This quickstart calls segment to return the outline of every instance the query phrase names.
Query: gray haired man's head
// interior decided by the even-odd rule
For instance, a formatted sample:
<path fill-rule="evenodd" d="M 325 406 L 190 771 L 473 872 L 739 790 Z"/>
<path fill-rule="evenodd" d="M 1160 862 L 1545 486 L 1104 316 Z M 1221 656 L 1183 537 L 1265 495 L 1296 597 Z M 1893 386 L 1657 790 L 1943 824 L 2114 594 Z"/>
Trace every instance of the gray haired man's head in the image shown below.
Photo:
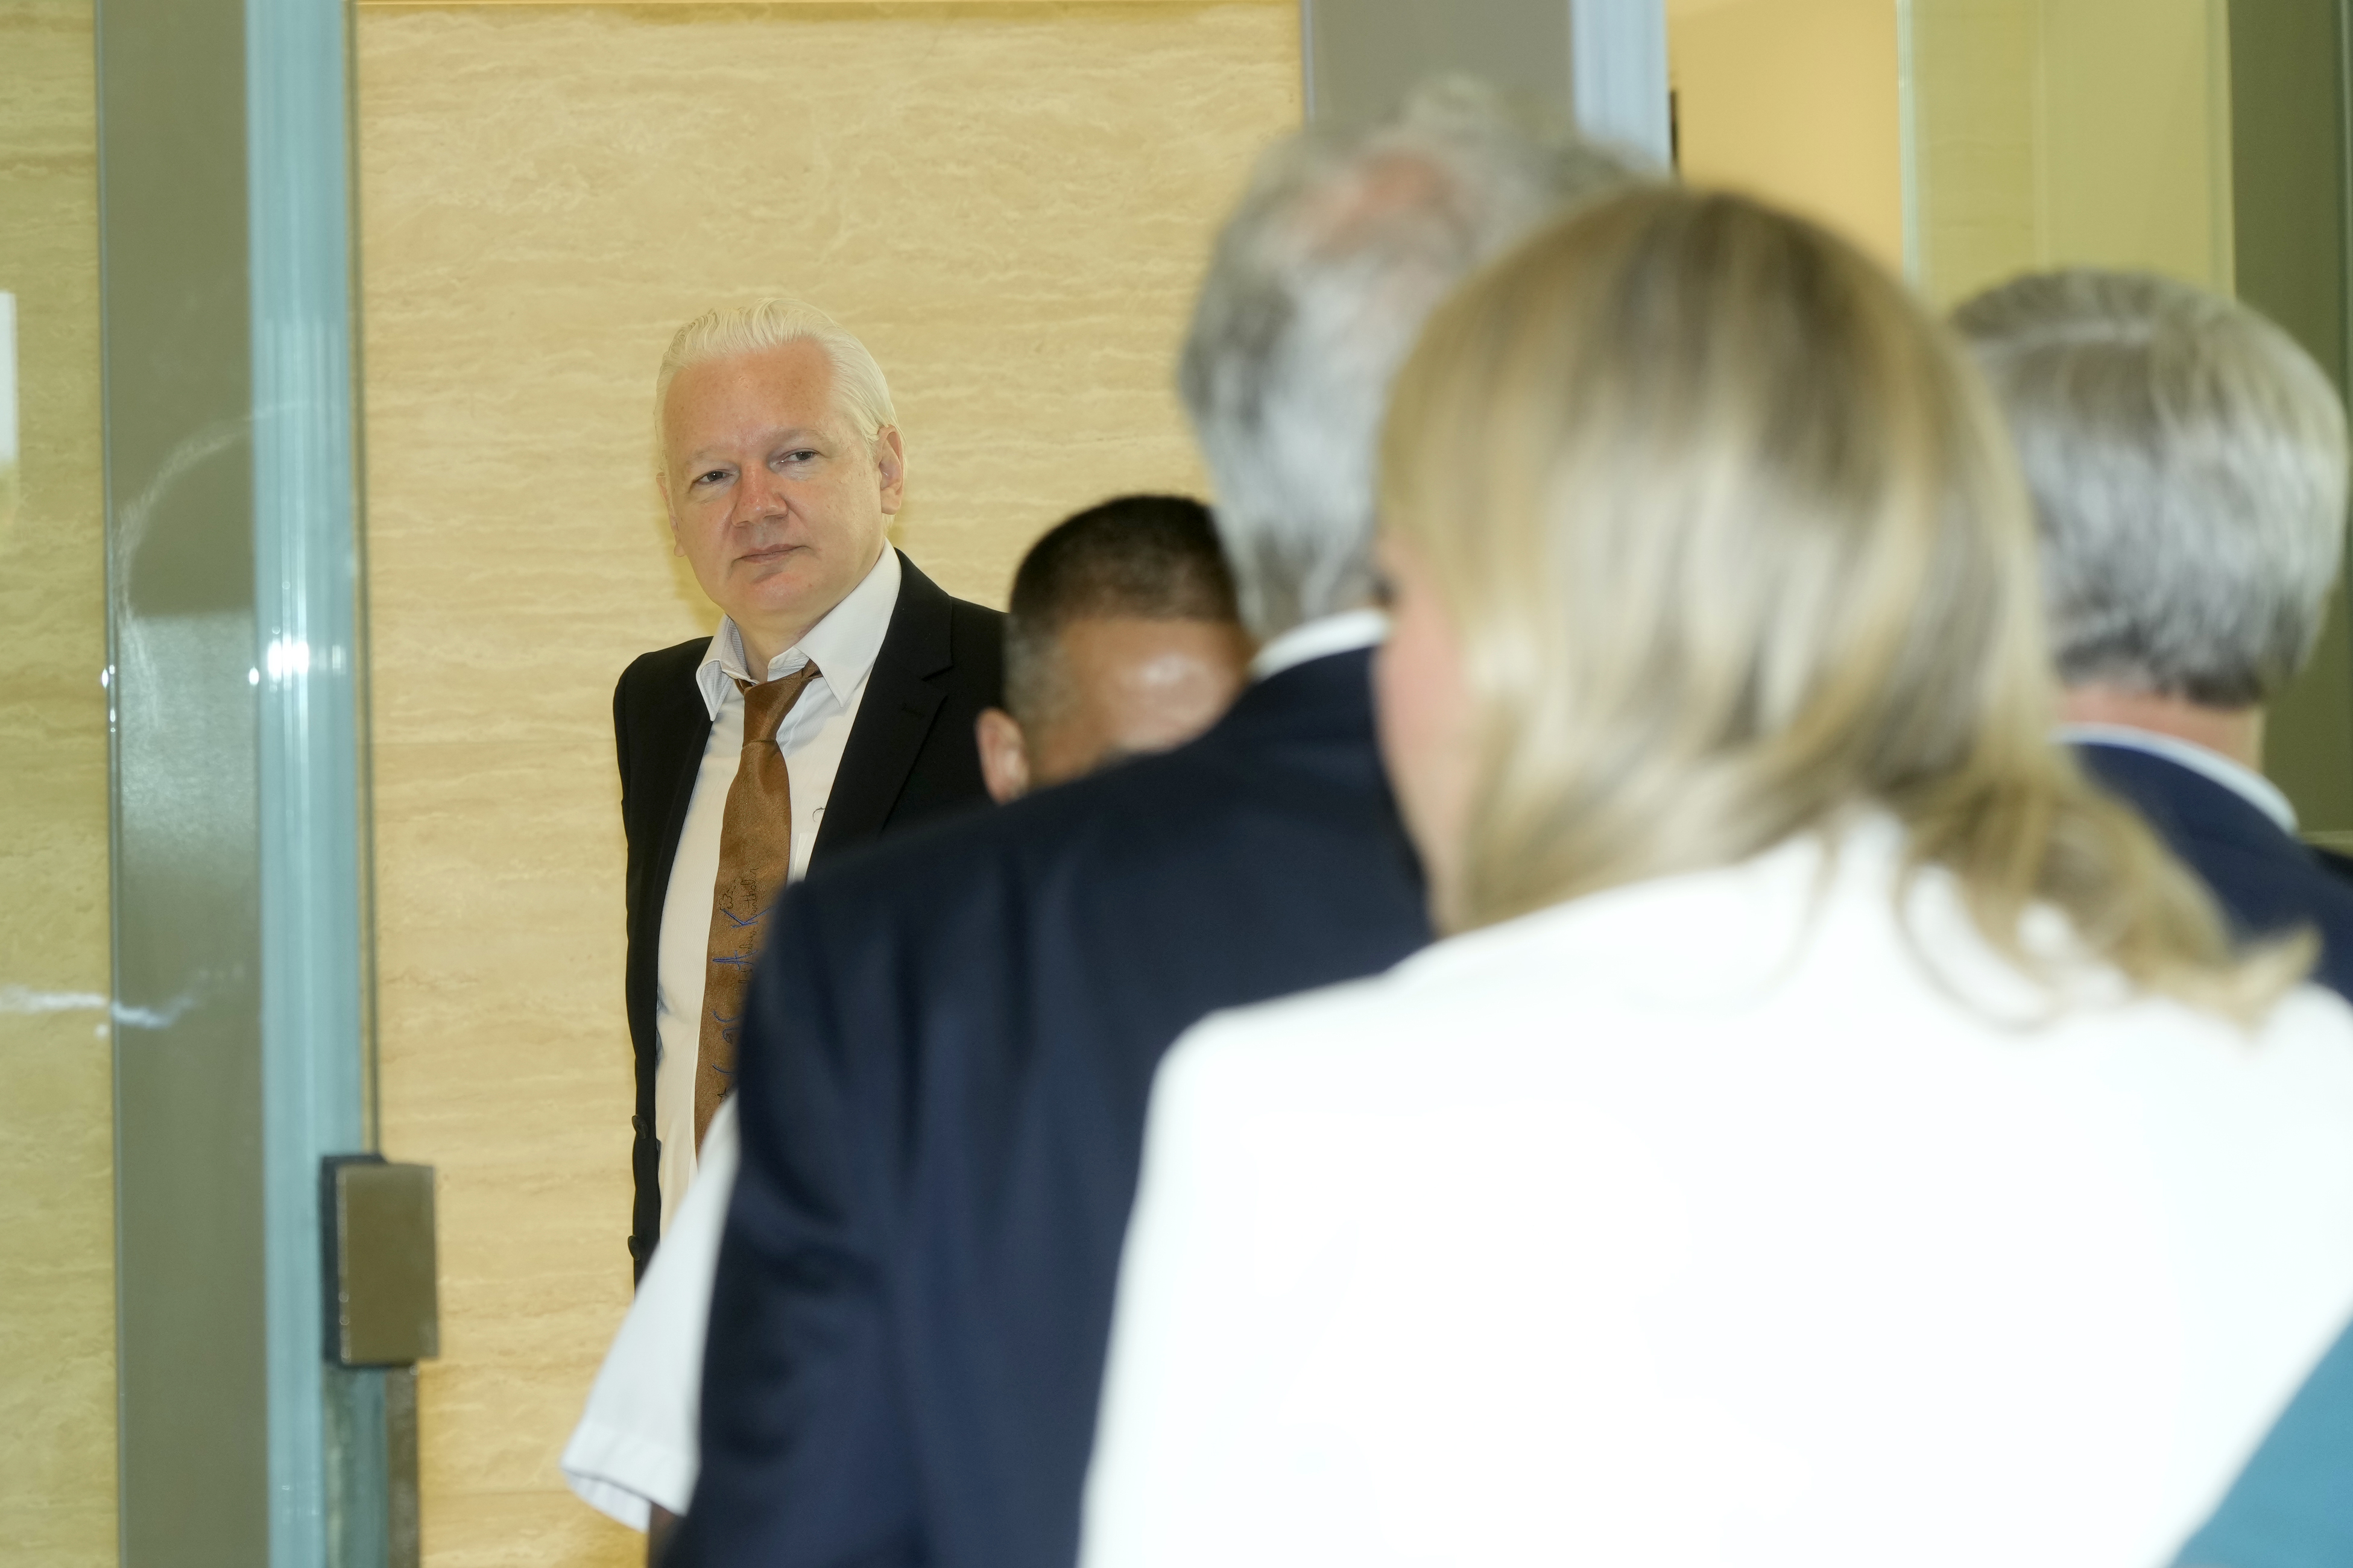
<path fill-rule="evenodd" d="M 1573 135 L 1546 129 L 1490 90 L 1457 78 L 1420 89 L 1391 120 L 1355 133 L 1304 133 L 1270 151 L 1219 237 L 1181 359 L 1179 386 L 1218 491 L 1217 524 L 1236 579 L 1244 622 L 1261 638 L 1366 601 L 1371 590 L 1376 451 L 1389 384 L 1430 310 L 1471 271 L 1564 207 L 1637 178 L 1634 165 Z"/>
<path fill-rule="evenodd" d="M 2187 285 L 2150 275 L 2078 269 L 2027 276 L 1972 299 L 1955 314 L 2007 414 L 2040 520 L 2048 609 L 2061 678 L 2069 686 L 2105 685 L 2234 710 L 2265 703 L 2307 659 L 2320 632 L 2343 547 L 2348 494 L 2348 437 L 2344 406 L 2322 371 L 2284 331 L 2247 308 Z"/>

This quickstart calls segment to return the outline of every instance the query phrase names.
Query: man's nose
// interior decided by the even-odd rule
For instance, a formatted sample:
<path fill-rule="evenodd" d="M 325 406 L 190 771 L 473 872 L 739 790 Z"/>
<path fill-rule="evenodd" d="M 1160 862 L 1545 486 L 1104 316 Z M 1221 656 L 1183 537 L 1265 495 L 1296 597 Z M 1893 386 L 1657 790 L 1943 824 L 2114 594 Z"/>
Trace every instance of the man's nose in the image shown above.
<path fill-rule="evenodd" d="M 748 467 L 738 487 L 730 516 L 731 523 L 740 525 L 754 524 L 782 515 L 786 510 L 784 489 L 778 478 L 763 467 Z"/>

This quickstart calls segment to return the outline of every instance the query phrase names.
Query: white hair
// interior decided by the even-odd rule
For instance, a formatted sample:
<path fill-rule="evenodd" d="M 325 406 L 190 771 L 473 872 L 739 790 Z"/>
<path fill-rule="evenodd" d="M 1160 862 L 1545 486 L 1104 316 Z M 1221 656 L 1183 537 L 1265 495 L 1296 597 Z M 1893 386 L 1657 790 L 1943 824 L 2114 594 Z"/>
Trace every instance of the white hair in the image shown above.
<path fill-rule="evenodd" d="M 1493 90 L 1458 77 L 1425 85 L 1388 121 L 1352 134 L 1304 133 L 1269 151 L 1218 241 L 1180 361 L 1179 387 L 1218 492 L 1217 525 L 1236 579 L 1243 620 L 1261 639 L 1363 601 L 1371 591 L 1376 450 L 1389 384 L 1431 309 L 1469 273 L 1567 205 L 1635 179 L 1637 165 L 1563 131 L 1540 125 Z"/>
<path fill-rule="evenodd" d="M 2105 683 L 2232 710 L 2268 701 L 2312 655 L 2344 547 L 2348 475 L 2346 410 L 2323 371 L 2284 331 L 2249 308 L 2179 282 L 2147 274 L 2073 269 L 2026 276 L 1980 295 L 1957 310 L 1954 323 L 1973 346 L 2006 413 L 2038 513 L 2052 641 L 2062 679 L 2070 684 Z"/>
<path fill-rule="evenodd" d="M 887 382 L 878 363 L 862 342 L 818 308 L 790 299 L 770 298 L 750 305 L 712 309 L 689 321 L 675 333 L 658 369 L 653 399 L 656 460 L 665 462 L 663 420 L 667 394 L 676 375 L 688 367 L 711 361 L 765 351 L 799 341 L 816 342 L 825 353 L 832 369 L 831 398 L 864 441 L 874 442 L 882 428 L 898 424 Z"/>

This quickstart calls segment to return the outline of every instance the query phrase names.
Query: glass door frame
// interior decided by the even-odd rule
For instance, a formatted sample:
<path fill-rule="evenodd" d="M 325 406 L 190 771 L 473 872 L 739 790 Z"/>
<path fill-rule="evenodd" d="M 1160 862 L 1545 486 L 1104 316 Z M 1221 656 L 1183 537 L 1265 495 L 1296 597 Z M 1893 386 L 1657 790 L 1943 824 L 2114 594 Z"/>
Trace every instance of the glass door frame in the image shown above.
<path fill-rule="evenodd" d="M 353 240 L 350 13 L 343 0 L 100 0 L 97 17 L 114 938 L 118 1376 L 122 1563 L 289 1567 L 387 1562 L 383 1373 L 327 1363 L 318 1197 L 321 1156 L 373 1147 L 363 595 Z"/>

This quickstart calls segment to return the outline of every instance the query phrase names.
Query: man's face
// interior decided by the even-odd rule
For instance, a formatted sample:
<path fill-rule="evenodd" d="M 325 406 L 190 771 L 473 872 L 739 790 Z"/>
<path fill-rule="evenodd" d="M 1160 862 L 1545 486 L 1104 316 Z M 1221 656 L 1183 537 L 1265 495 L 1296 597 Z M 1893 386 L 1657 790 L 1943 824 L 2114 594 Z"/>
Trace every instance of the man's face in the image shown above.
<path fill-rule="evenodd" d="M 705 593 L 760 645 L 781 652 L 854 588 L 881 555 L 888 516 L 900 510 L 904 461 L 896 430 L 888 426 L 870 444 L 833 403 L 831 366 L 820 344 L 804 339 L 776 348 L 705 362 L 679 372 L 669 388 L 663 409 L 664 468 L 662 488 L 674 538 Z"/>
<path fill-rule="evenodd" d="M 1228 709 L 1246 680 L 1250 645 L 1241 627 L 1229 622 L 1102 616 L 1068 622 L 1056 639 L 1058 701 L 1023 726 L 997 709 L 983 715 L 979 739 L 989 793 L 1000 801 L 1089 773 L 1127 756 L 1170 749 L 1201 733 Z"/>

